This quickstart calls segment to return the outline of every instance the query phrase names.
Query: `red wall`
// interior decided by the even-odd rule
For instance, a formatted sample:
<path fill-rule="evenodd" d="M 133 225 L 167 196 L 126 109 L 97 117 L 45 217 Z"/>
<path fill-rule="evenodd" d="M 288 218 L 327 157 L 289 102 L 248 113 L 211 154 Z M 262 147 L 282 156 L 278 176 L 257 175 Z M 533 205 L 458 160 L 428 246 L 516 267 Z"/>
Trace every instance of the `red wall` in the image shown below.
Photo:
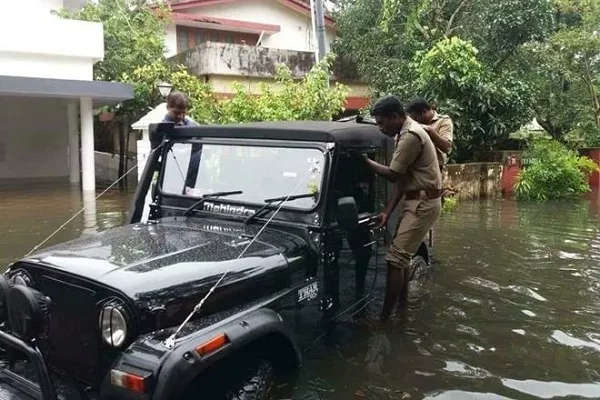
<path fill-rule="evenodd" d="M 503 167 L 501 181 L 501 188 L 503 196 L 509 197 L 515 194 L 514 185 L 521 169 L 521 165 L 520 152 L 516 152 L 514 153 L 506 153 L 503 160 Z"/>
<path fill-rule="evenodd" d="M 579 151 L 581 155 L 587 156 L 596 162 L 597 165 L 600 165 L 600 148 L 589 148 L 587 149 L 582 149 Z M 590 175 L 589 179 L 589 183 L 592 188 L 596 188 L 600 187 L 600 172 L 595 172 Z"/>

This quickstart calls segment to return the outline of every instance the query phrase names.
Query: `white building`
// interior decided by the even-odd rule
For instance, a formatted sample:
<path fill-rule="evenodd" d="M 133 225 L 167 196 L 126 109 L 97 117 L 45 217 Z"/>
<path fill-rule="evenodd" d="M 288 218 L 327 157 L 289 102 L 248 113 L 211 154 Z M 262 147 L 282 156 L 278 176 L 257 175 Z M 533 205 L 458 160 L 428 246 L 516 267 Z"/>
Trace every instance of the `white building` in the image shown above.
<path fill-rule="evenodd" d="M 259 93 L 259 83 L 273 84 L 275 65 L 282 62 L 289 67 L 294 77 L 301 78 L 312 68 L 317 47 L 310 0 L 169 0 L 173 21 L 167 29 L 165 41 L 167 57 L 175 63 L 185 65 L 189 72 L 209 83 L 218 96 L 229 97 L 235 94 L 234 81 L 247 85 L 251 93 Z M 350 89 L 345 106 L 347 111 L 352 113 L 367 105 L 371 99 L 369 87 L 351 74 L 340 76 L 349 69 L 341 67 L 333 80 L 346 84 Z M 337 34 L 335 22 L 327 13 L 325 17 L 326 45 L 328 51 Z"/>
<path fill-rule="evenodd" d="M 103 25 L 98 23 L 61 19 L 51 14 L 51 10 L 63 7 L 72 7 L 81 5 L 81 0 L 20 0 L 3 2 L 2 11 L 4 17 L 0 29 L 0 179 L 23 178 L 51 178 L 64 177 L 72 182 L 82 182 L 82 189 L 89 192 L 95 190 L 93 116 L 93 109 L 103 105 L 115 104 L 133 97 L 133 88 L 126 84 L 93 80 L 93 65 L 104 58 Z M 22 15 L 24 9 L 27 14 L 27 26 L 18 16 Z"/>
<path fill-rule="evenodd" d="M 167 48 L 167 58 L 207 41 L 237 44 L 258 45 L 269 48 L 307 52 L 314 52 L 316 48 L 310 10 L 310 3 L 300 0 L 175 0 L 170 2 L 173 13 L 173 23 L 167 30 L 166 44 Z M 330 45 L 336 34 L 333 18 L 325 16 L 327 44 Z"/>

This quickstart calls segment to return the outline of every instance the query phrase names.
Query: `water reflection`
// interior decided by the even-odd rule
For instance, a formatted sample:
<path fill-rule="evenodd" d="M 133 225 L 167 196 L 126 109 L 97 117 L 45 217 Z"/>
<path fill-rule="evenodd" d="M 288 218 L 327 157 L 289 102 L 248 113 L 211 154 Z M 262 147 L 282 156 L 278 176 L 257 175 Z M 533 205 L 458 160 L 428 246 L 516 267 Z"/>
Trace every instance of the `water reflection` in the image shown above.
<path fill-rule="evenodd" d="M 526 205 L 504 200 L 462 203 L 455 213 L 444 217 L 436 227 L 435 274 L 427 288 L 429 295 L 410 307 L 391 330 L 385 333 L 356 328 L 353 324 L 338 327 L 339 345 L 334 346 L 316 343 L 313 356 L 309 354 L 304 374 L 293 383 L 297 398 L 332 399 L 368 398 L 373 399 L 398 399 L 408 396 L 413 399 L 509 399 L 566 397 L 577 398 L 600 398 L 600 246 L 599 201 L 586 202 L 534 204 Z M 377 312 L 381 302 L 376 302 L 370 311 Z M 382 281 L 378 288 L 381 297 L 383 285 Z"/>
<path fill-rule="evenodd" d="M 424 289 L 428 295 L 418 297 L 385 331 L 358 326 L 351 321 L 339 325 L 331 335 L 309 347 L 302 370 L 279 387 L 274 398 L 315 399 L 496 399 L 600 398 L 600 196 L 589 201 L 524 205 L 509 201 L 462 202 L 456 212 L 443 218 L 436 227 L 434 257 L 436 266 L 433 278 Z M 18 186 L 2 185 L 0 192 L 0 228 L 4 234 L 0 243 L 0 262 L 4 265 L 27 252 L 88 203 L 93 205 L 49 241 L 48 245 L 123 224 L 132 193 L 113 190 L 95 202 L 89 203 L 76 187 L 65 184 L 36 183 Z M 367 311 L 372 313 L 379 311 L 384 286 L 381 280 L 377 287 L 377 299 Z"/>
<path fill-rule="evenodd" d="M 0 269 L 4 269 L 10 263 L 26 254 L 79 212 L 77 216 L 43 245 L 44 247 L 77 237 L 83 234 L 89 234 L 123 224 L 126 220 L 129 202 L 133 194 L 132 190 L 112 189 L 96 202 L 94 193 L 82 193 L 78 185 L 72 185 L 63 180 L 51 179 L 35 180 L 0 181 L 0 230 L 3 234 L 0 244 Z M 105 188 L 100 185 L 97 194 Z M 85 210 L 80 212 L 85 205 Z"/>

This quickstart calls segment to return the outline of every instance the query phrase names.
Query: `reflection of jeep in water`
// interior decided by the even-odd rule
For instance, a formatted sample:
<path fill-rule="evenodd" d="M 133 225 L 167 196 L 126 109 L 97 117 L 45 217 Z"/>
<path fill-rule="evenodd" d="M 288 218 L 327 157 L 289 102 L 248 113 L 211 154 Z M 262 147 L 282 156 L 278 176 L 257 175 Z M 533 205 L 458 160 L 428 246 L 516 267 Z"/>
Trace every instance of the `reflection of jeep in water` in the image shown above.
<path fill-rule="evenodd" d="M 85 398 L 120 399 L 263 398 L 273 372 L 300 365 L 300 345 L 316 338 L 320 328 L 359 311 L 368 301 L 377 271 L 370 263 L 377 244 L 368 225 L 375 212 L 375 180 L 356 153 L 379 154 L 387 139 L 372 125 L 350 122 L 299 122 L 190 127 L 159 124 L 152 128 L 152 148 L 132 205 L 129 224 L 42 250 L 10 266 L 0 280 L 0 339 L 4 362 L 0 371 L 0 398 Z M 424 242 L 417 254 L 428 262 L 428 248 Z"/>

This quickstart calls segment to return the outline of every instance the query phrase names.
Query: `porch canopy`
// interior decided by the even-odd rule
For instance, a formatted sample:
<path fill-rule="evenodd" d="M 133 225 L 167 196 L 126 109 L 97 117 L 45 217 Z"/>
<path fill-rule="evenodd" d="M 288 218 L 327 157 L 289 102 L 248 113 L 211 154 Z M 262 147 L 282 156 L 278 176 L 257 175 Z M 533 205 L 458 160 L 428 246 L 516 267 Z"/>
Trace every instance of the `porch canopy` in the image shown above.
<path fill-rule="evenodd" d="M 4 151 L 6 162 L 5 172 L 10 170 L 19 171 L 26 170 L 31 175 L 57 174 L 64 168 L 68 168 L 69 180 L 74 183 L 81 182 L 83 191 L 95 191 L 94 127 L 93 110 L 102 106 L 114 105 L 134 97 L 133 86 L 124 83 L 78 79 L 79 80 L 39 77 L 0 75 L 0 102 L 4 107 L 4 122 L 0 128 L 0 139 L 9 140 L 10 146 L 6 144 L 5 148 L 20 149 L 21 153 Z M 68 150 L 59 150 L 63 140 L 53 134 L 68 129 Z M 21 131 L 21 135 L 14 135 L 15 130 Z M 64 163 L 65 155 L 68 159 L 68 166 Z M 81 148 L 78 135 L 81 134 Z M 22 133 L 30 132 L 28 137 Z M 26 142 L 33 144 L 28 146 Z"/>
<path fill-rule="evenodd" d="M 74 99 L 89 98 L 92 102 L 92 108 L 96 108 L 108 105 L 114 105 L 134 97 L 133 90 L 133 86 L 118 82 L 75 80 L 13 76 L 4 76 L 0 75 L 0 96 L 20 96 L 53 98 Z"/>

